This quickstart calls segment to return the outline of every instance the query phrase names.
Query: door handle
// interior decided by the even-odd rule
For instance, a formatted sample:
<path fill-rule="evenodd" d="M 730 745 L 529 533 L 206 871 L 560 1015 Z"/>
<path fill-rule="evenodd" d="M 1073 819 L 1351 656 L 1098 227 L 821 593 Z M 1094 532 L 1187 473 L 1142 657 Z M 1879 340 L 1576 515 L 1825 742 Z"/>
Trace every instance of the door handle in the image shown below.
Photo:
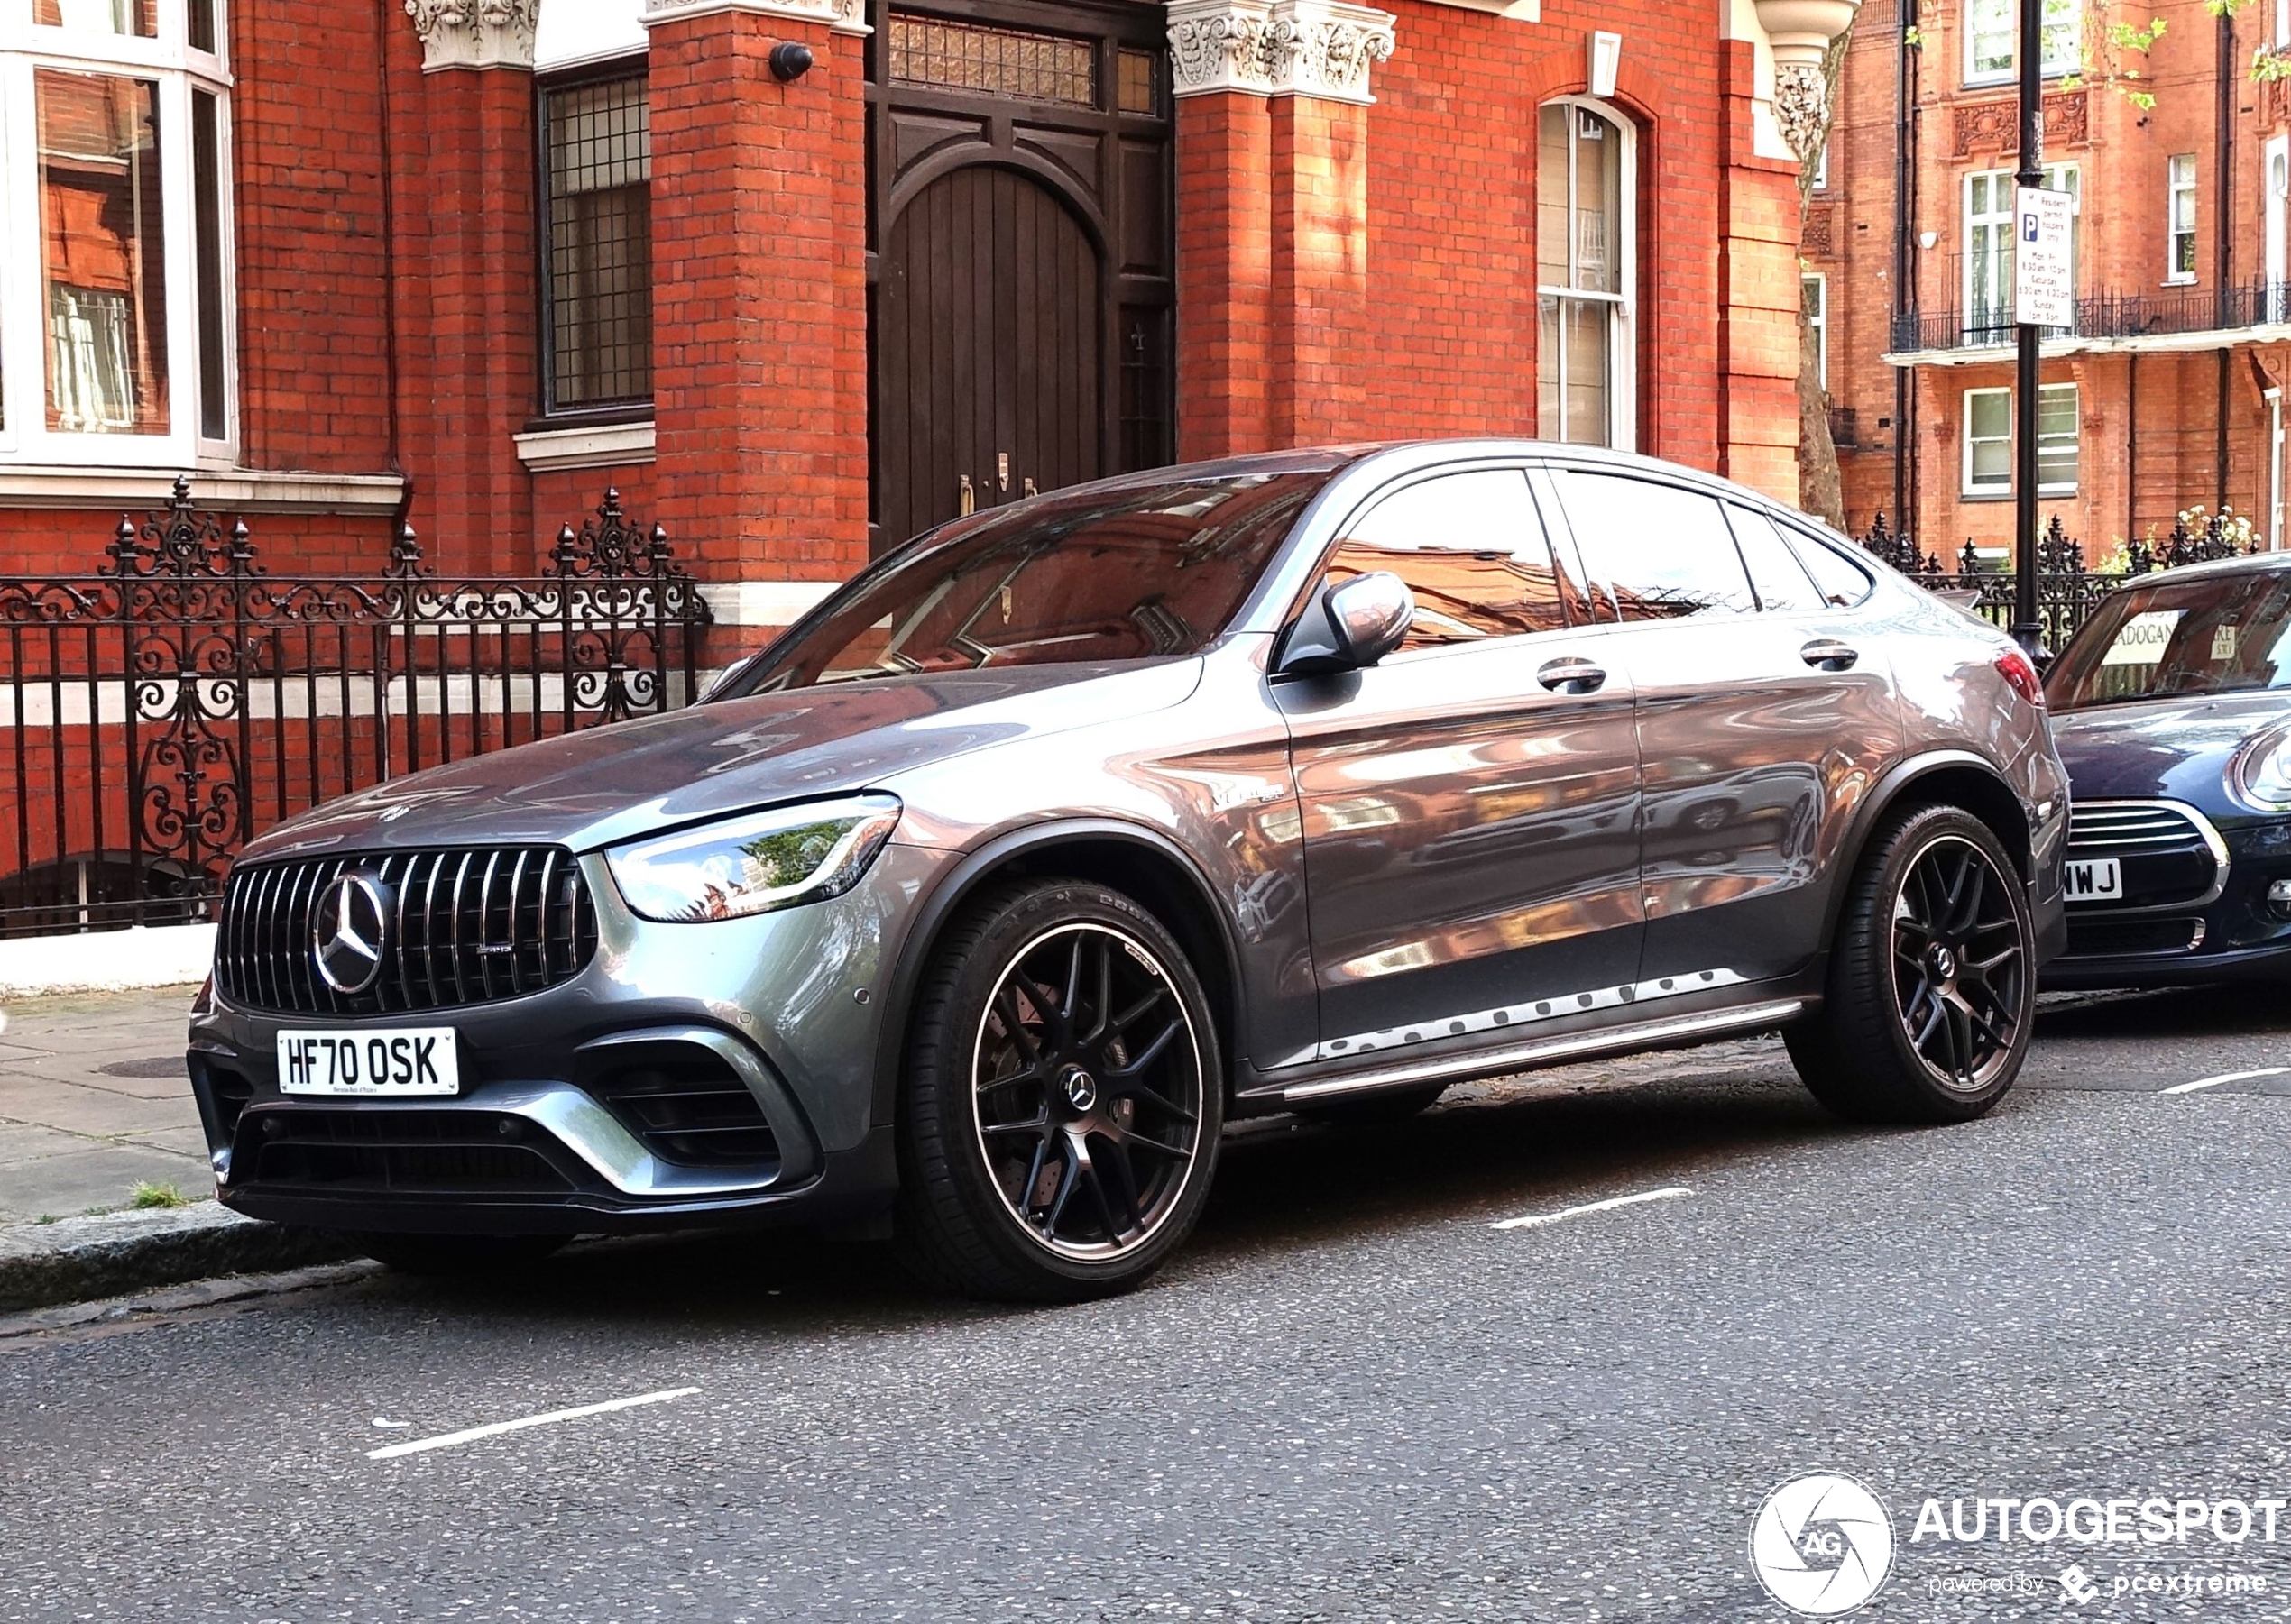
<path fill-rule="evenodd" d="M 1608 679 L 1606 670 L 1587 660 L 1567 656 L 1548 662 L 1537 672 L 1537 680 L 1545 688 L 1555 693 L 1581 695 L 1597 692 Z"/>
<path fill-rule="evenodd" d="M 969 516 L 975 511 L 976 495 L 971 476 L 967 473 L 961 473 L 959 477 L 958 500 L 958 516 Z"/>
<path fill-rule="evenodd" d="M 1808 665 L 1822 670 L 1840 672 L 1851 669 L 1858 663 L 1859 651 L 1848 644 L 1832 639 L 1817 639 L 1805 645 L 1800 651 L 1801 657 Z"/>

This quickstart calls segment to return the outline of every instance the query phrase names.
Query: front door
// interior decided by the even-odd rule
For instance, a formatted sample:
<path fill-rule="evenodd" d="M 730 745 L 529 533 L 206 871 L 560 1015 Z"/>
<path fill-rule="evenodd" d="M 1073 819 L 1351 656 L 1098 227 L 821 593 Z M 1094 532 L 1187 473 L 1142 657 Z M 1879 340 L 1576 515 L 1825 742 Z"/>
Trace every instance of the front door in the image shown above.
<path fill-rule="evenodd" d="M 872 540 L 879 550 L 956 515 L 1114 473 L 1166 463 L 1172 454 L 1170 310 L 1173 289 L 1168 87 L 1157 10 L 1118 0 L 1049 5 L 1034 0 L 953 0 L 928 10 L 876 1 L 869 49 Z"/>
<path fill-rule="evenodd" d="M 1471 1038 L 1629 1000 L 1640 955 L 1638 775 L 1631 673 L 1615 665 L 1587 619 L 1573 568 L 1548 545 L 1522 470 L 1494 466 L 1435 474 L 1382 495 L 1348 523 L 1326 567 L 1330 577 L 1388 569 L 1407 581 L 1417 600 L 1417 620 L 1404 647 L 1372 670 L 1275 685 L 1290 729 L 1302 815 L 1311 936 L 1320 1005 L 1320 1058 L 1333 1060 L 1393 1046 Z"/>

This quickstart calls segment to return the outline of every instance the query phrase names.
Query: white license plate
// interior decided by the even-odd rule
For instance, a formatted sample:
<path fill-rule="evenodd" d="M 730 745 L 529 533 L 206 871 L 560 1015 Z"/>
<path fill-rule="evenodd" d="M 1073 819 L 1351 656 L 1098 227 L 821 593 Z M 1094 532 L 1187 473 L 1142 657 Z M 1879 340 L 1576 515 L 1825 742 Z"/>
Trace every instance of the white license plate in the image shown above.
<path fill-rule="evenodd" d="M 2065 864 L 2064 890 L 2066 900 L 2071 903 L 2117 900 L 2122 897 L 2121 877 L 2118 858 L 2071 859 Z"/>
<path fill-rule="evenodd" d="M 451 1096 L 459 1091 L 455 1032 L 450 1028 L 403 1028 L 354 1031 L 281 1030 L 276 1039 L 280 1089 L 286 1095 L 382 1097 Z"/>

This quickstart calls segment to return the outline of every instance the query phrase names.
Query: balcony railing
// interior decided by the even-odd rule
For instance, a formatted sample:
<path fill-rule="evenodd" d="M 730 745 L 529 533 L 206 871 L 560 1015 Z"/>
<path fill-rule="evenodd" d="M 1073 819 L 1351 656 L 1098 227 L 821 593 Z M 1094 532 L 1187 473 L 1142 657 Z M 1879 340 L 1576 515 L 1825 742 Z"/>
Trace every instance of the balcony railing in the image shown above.
<path fill-rule="evenodd" d="M 2130 293 L 2115 290 L 2087 293 L 2077 300 L 2077 321 L 2072 329 L 2048 329 L 2047 337 L 2114 340 L 2237 332 L 2274 324 L 2291 323 L 2291 281 L 2257 281 L 2222 288 L 2192 288 Z M 2017 336 L 2009 305 L 2000 308 L 1979 306 L 1902 313 L 1893 319 L 1891 349 L 1898 354 L 2010 346 Z"/>

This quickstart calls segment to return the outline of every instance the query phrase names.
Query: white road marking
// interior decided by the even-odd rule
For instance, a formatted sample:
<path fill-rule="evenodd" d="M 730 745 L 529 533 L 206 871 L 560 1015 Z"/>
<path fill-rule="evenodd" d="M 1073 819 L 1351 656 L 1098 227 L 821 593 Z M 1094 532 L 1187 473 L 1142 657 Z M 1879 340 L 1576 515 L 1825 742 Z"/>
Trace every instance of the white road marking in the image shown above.
<path fill-rule="evenodd" d="M 1689 1197 L 1695 1192 L 1685 1187 L 1671 1187 L 1664 1188 L 1612 1198 L 1564 1209 L 1552 1213 L 1521 1216 L 1495 1222 L 1490 1227 L 1498 1231 L 1541 1227 L 1581 1216 L 1640 1204 Z"/>
<path fill-rule="evenodd" d="M 2222 1074 L 2165 1088 L 2159 1091 L 2165 1095 L 2188 1094 L 2234 1082 L 2291 1074 L 2291 1067 L 2272 1067 Z"/>
<path fill-rule="evenodd" d="M 684 1387 L 540 1414 L 410 1441 L 365 1452 L 368 1459 L 383 1460 L 466 1443 L 537 1427 L 676 1399 L 700 1392 L 698 1387 Z"/>

